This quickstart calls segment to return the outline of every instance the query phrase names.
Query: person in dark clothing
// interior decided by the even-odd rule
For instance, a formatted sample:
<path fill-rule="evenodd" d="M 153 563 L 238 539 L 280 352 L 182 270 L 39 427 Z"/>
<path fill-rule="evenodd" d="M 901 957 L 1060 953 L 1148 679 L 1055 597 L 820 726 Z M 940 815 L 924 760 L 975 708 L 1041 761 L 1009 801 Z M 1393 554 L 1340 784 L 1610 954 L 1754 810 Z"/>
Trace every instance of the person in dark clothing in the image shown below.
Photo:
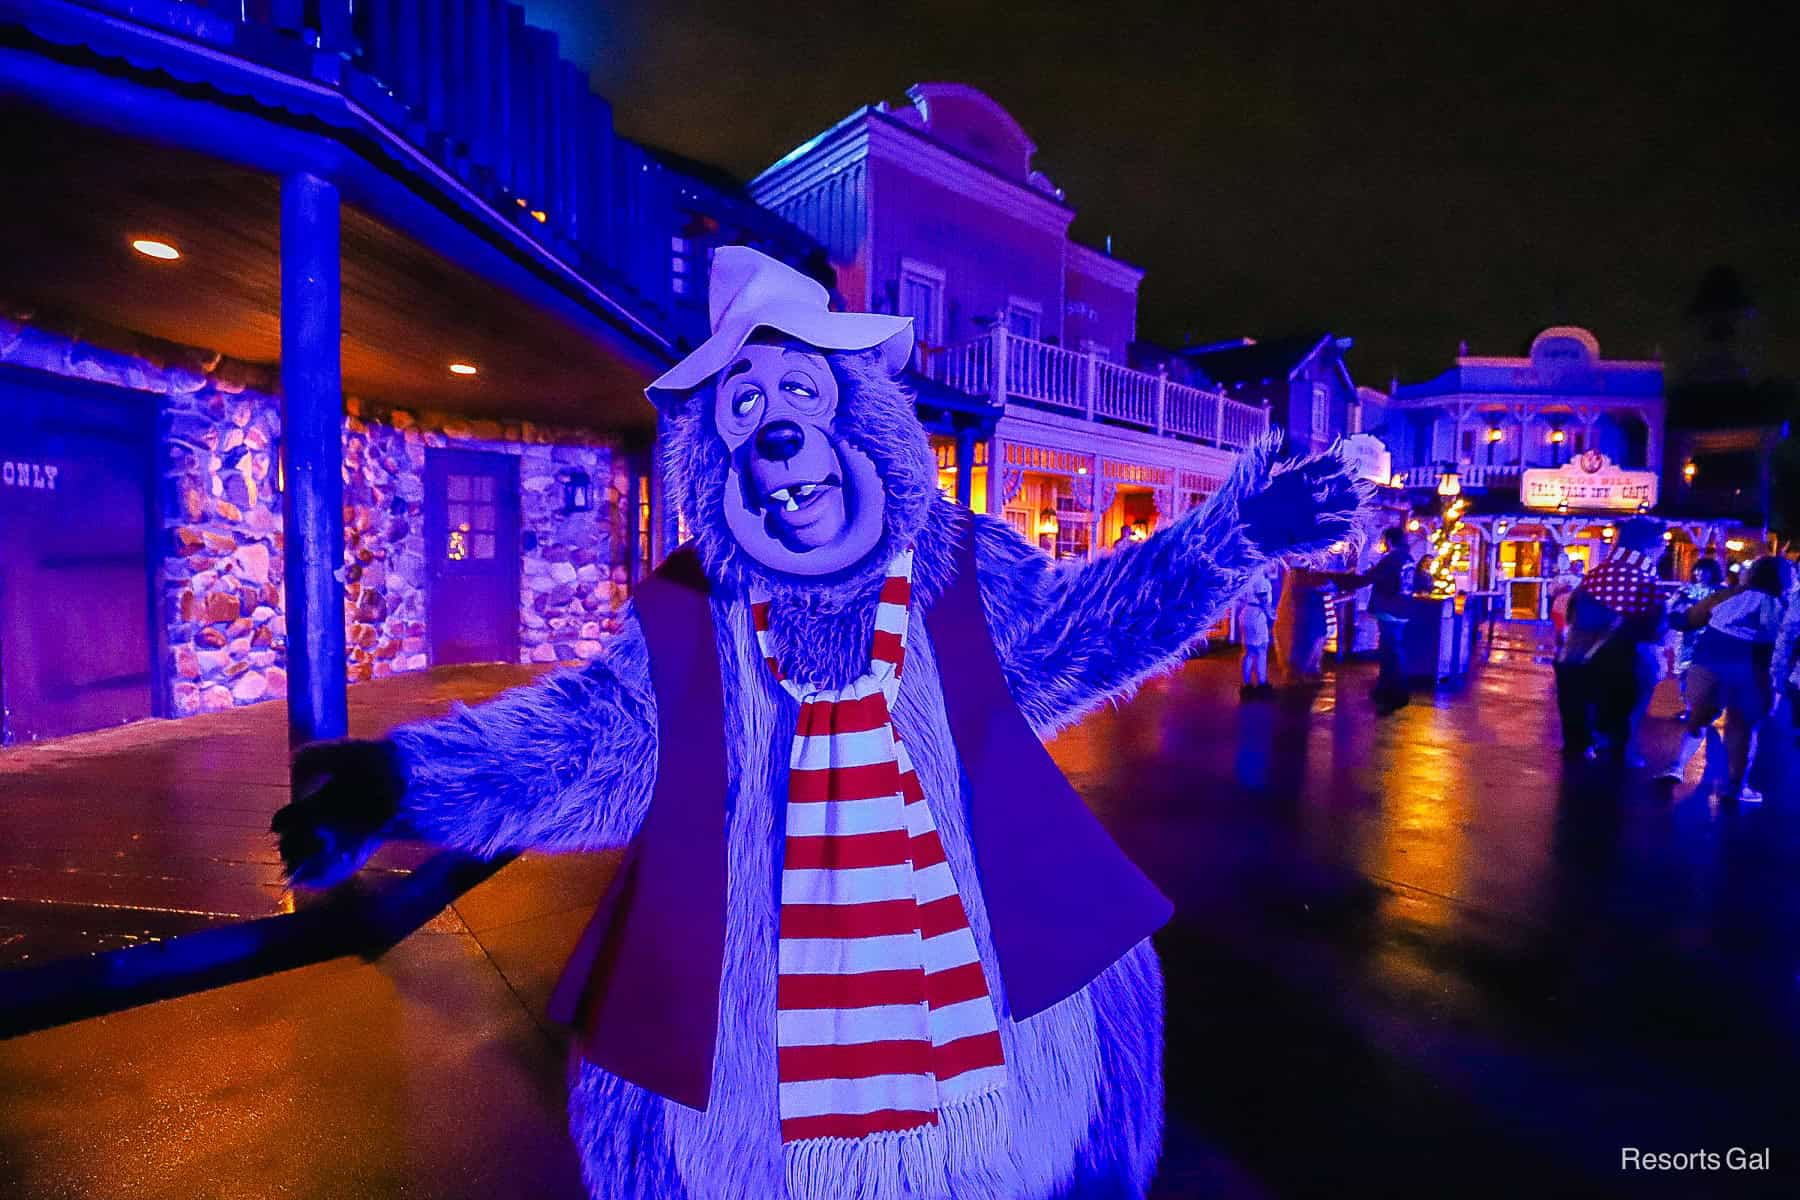
<path fill-rule="evenodd" d="M 1369 571 L 1368 578 L 1371 588 L 1370 610 L 1379 623 L 1379 675 L 1372 695 L 1378 710 L 1385 716 L 1410 702 L 1410 688 L 1405 677 L 1403 652 L 1406 627 L 1414 608 L 1413 600 L 1417 571 L 1413 537 L 1404 527 L 1394 527 L 1383 536 L 1385 553 Z"/>
<path fill-rule="evenodd" d="M 1640 670 L 1640 645 L 1660 639 L 1666 624 L 1665 606 L 1657 588 L 1656 563 L 1662 551 L 1662 525 L 1653 519 L 1639 517 L 1623 523 L 1610 556 L 1590 572 L 1570 598 L 1566 634 L 1554 668 L 1565 758 L 1604 757 L 1624 761 L 1643 682 Z"/>

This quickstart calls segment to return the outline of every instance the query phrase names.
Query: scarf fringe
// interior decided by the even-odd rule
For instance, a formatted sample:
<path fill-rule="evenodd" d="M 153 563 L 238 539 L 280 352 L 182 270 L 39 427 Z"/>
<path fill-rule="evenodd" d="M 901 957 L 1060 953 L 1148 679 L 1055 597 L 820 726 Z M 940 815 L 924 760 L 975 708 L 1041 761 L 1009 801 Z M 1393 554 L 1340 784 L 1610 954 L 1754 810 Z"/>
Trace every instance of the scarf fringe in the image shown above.
<path fill-rule="evenodd" d="M 938 1124 L 905 1131 L 857 1138 L 819 1138 L 789 1143 L 783 1148 L 787 1200 L 892 1200 L 896 1197 L 948 1198 L 951 1167 L 986 1162 L 996 1141 L 1005 1136 L 1010 1122 L 1008 1088 L 994 1088 L 940 1111 Z"/>

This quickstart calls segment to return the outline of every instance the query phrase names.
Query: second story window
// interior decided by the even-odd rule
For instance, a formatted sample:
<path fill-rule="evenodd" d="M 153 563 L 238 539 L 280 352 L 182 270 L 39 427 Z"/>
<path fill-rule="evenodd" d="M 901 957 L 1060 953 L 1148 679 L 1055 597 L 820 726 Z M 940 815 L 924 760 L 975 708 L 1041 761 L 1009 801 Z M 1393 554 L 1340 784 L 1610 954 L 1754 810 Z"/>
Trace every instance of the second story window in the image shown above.
<path fill-rule="evenodd" d="M 932 346 L 944 345 L 945 333 L 943 320 L 945 277 L 943 272 L 926 264 L 905 258 L 901 263 L 897 300 L 898 314 L 913 318 L 916 341 Z"/>
<path fill-rule="evenodd" d="M 1033 340 L 1041 340 L 1042 310 L 1041 305 L 1016 297 L 1009 298 L 1006 317 L 1008 332 L 1012 335 Z"/>
<path fill-rule="evenodd" d="M 1325 438 L 1329 432 L 1330 406 L 1330 393 L 1327 384 L 1315 382 L 1311 388 L 1311 433 L 1314 438 Z"/>

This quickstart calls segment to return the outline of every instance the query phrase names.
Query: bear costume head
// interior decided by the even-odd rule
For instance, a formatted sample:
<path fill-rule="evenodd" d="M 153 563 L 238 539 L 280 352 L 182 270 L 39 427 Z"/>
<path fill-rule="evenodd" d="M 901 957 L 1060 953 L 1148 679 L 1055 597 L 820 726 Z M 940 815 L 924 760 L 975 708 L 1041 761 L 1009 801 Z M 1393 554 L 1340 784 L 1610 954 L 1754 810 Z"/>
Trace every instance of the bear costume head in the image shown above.
<path fill-rule="evenodd" d="M 646 390 L 667 420 L 662 447 L 672 498 L 689 525 L 708 577 L 734 594 L 758 584 L 780 603 L 805 596 L 808 608 L 835 608 L 878 587 L 894 554 L 919 538 L 938 492 L 936 461 L 908 390 L 897 378 L 912 354 L 911 318 L 830 311 L 828 292 L 819 283 L 748 247 L 726 246 L 715 253 L 712 283 L 712 337 Z"/>

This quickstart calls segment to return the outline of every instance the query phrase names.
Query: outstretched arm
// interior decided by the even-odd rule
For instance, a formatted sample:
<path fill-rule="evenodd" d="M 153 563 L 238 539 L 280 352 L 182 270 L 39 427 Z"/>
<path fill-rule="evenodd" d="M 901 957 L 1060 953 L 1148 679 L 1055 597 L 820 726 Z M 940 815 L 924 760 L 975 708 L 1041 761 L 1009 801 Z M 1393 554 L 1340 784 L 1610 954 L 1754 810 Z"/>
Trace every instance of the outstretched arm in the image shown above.
<path fill-rule="evenodd" d="M 1336 542 L 1356 538 L 1369 493 L 1335 453 L 1277 464 L 1274 435 L 1242 455 L 1226 485 L 1203 505 L 1141 543 L 1128 544 L 1100 560 L 1079 565 L 1052 563 L 1003 523 L 988 517 L 978 520 L 977 553 L 985 609 L 1012 693 L 1035 730 L 1044 738 L 1108 700 L 1129 696 L 1146 677 L 1177 664 L 1186 647 L 1225 612 L 1257 566 L 1271 559 L 1320 553 Z"/>
<path fill-rule="evenodd" d="M 562 670 L 472 709 L 458 704 L 448 715 L 397 728 L 381 740 L 319 743 L 301 749 L 293 762 L 293 802 L 277 814 L 273 827 L 294 882 L 317 886 L 331 884 L 354 872 L 383 840 L 408 836 L 486 856 L 513 849 L 594 849 L 620 845 L 633 837 L 648 808 L 656 762 L 655 710 L 645 646 L 635 617 L 628 615 L 624 628 L 602 658 L 578 670 Z"/>

